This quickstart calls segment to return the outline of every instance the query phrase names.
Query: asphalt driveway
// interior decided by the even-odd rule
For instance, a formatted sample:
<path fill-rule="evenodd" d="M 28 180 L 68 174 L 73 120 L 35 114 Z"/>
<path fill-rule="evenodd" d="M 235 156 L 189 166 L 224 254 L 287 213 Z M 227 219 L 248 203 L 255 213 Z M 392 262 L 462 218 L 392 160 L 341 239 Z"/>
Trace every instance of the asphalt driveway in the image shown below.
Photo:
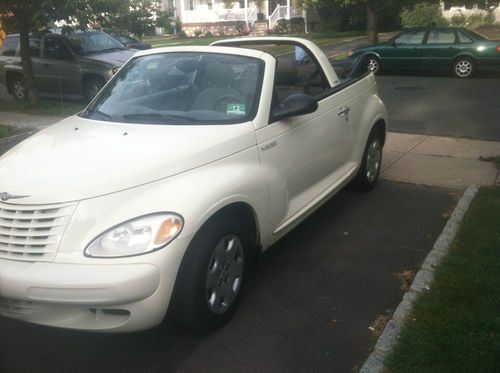
<path fill-rule="evenodd" d="M 372 193 L 360 194 L 344 191 L 330 201 L 267 253 L 255 267 L 239 309 L 232 321 L 222 329 L 211 334 L 195 334 L 179 329 L 168 323 L 150 331 L 125 335 L 90 334 L 31 325 L 0 317 L 0 371 L 5 373 L 16 372 L 194 372 L 204 371 L 225 372 L 231 371 L 254 372 L 258 371 L 289 372 L 318 371 L 349 372 L 364 361 L 376 341 L 376 335 L 369 327 L 378 328 L 375 322 L 391 314 L 403 296 L 404 281 L 397 277 L 407 271 L 416 271 L 419 267 L 445 223 L 448 215 L 455 203 L 455 198 L 446 190 L 382 181 Z"/>

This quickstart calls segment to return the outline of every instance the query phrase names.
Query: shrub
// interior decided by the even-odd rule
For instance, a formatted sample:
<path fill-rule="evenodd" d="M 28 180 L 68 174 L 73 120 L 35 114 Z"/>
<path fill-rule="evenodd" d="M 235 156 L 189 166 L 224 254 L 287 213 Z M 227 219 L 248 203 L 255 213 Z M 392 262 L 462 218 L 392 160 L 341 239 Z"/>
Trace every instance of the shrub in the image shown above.
<path fill-rule="evenodd" d="M 415 4 L 413 8 L 404 8 L 400 14 L 401 20 L 402 25 L 406 28 L 420 27 L 439 26 L 443 26 L 447 25 L 447 21 L 443 15 L 439 4 L 431 4 L 423 2 Z"/>
<path fill-rule="evenodd" d="M 478 12 L 471 13 L 466 15 L 461 12 L 455 15 L 451 19 L 451 25 L 457 27 L 466 27 L 474 29 L 483 26 L 490 25 L 495 23 L 495 15 L 492 11 L 482 12 L 478 11 Z"/>
<path fill-rule="evenodd" d="M 220 27 L 217 32 L 219 36 L 223 36 L 225 35 L 225 31 L 223 27 Z"/>
<path fill-rule="evenodd" d="M 246 27 L 246 23 L 244 21 L 238 20 L 235 25 L 236 31 L 237 31 L 239 35 L 243 35 L 243 32 Z"/>
<path fill-rule="evenodd" d="M 187 38 L 187 35 L 185 31 L 182 30 L 177 33 L 177 37 L 183 39 L 183 38 Z"/>
<path fill-rule="evenodd" d="M 283 19 L 279 19 L 273 29 L 273 33 L 282 34 L 287 33 L 289 32 L 290 22 L 289 20 Z"/>
<path fill-rule="evenodd" d="M 202 34 L 203 33 L 201 29 L 195 29 L 193 33 L 195 37 L 200 37 Z"/>
<path fill-rule="evenodd" d="M 207 31 L 204 36 L 207 37 L 213 37 L 213 33 L 211 31 Z"/>
<path fill-rule="evenodd" d="M 304 18 L 300 17 L 295 17 L 290 19 L 290 32 L 293 33 L 303 33 L 305 29 L 305 25 Z"/>

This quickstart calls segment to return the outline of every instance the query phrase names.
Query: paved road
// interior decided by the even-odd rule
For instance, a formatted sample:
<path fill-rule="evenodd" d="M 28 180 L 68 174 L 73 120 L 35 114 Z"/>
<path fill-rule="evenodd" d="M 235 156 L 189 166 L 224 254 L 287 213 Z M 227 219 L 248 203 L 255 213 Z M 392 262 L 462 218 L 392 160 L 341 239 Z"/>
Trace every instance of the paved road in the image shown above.
<path fill-rule="evenodd" d="M 294 372 L 314 371 L 349 372 L 364 361 L 376 340 L 369 328 L 379 315 L 388 316 L 404 296 L 396 274 L 408 270 L 416 271 L 444 225 L 446 215 L 454 204 L 454 198 L 444 190 L 382 181 L 372 193 L 357 194 L 346 191 L 340 193 L 266 254 L 254 270 L 239 309 L 234 318 L 226 327 L 212 334 L 192 334 L 167 324 L 147 332 L 125 335 L 96 335 L 36 326 L 0 318 L 0 371 L 4 373 L 19 372 L 196 372 L 205 371 L 226 372 L 230 371 L 253 372 L 257 371 Z"/>
<path fill-rule="evenodd" d="M 394 73 L 390 75 L 382 75 L 377 77 L 380 95 L 388 108 L 390 121 L 389 130 L 399 132 L 487 140 L 500 141 L 500 76 L 496 74 L 484 74 L 476 78 L 464 80 L 449 77 L 444 74 L 431 76 L 421 74 L 405 75 Z"/>

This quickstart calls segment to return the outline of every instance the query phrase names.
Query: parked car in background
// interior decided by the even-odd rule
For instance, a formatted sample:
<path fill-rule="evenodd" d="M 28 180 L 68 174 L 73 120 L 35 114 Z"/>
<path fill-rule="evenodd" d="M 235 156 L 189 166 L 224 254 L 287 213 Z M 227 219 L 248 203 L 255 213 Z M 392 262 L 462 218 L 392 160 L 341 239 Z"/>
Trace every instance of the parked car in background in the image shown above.
<path fill-rule="evenodd" d="M 38 91 L 45 94 L 56 95 L 83 96 L 86 100 L 90 101 L 121 66 L 133 55 L 134 51 L 129 50 L 109 35 L 102 32 L 92 31 L 90 32 L 77 32 L 64 36 L 60 34 L 49 32 L 36 36 L 30 36 L 30 48 L 34 75 Z M 21 64 L 19 34 L 12 34 L 7 37 L 0 50 L 0 83 L 6 85 L 8 92 L 18 100 L 26 100 L 26 95 L 23 72 Z"/>
<path fill-rule="evenodd" d="M 128 48 L 131 49 L 143 50 L 150 49 L 152 45 L 145 43 L 144 43 L 128 35 L 114 33 L 109 34 Z"/>
<path fill-rule="evenodd" d="M 369 58 L 369 67 L 375 74 L 385 69 L 432 70 L 450 71 L 453 75 L 459 78 L 470 78 L 480 70 L 500 70 L 500 40 L 491 40 L 473 31 L 462 28 L 434 27 L 432 28 L 419 28 L 406 30 L 386 42 L 375 45 L 358 48 L 348 53 L 354 59 L 360 56 L 365 56 Z"/>
<path fill-rule="evenodd" d="M 194 328 L 214 329 L 227 322 L 237 307 L 252 261 L 348 184 L 361 192 L 374 188 L 380 169 L 387 124 L 387 110 L 378 95 L 375 77 L 363 65 L 340 81 L 323 52 L 312 41 L 296 38 L 260 38 L 222 40 L 218 45 L 159 48 L 138 52 L 125 64 L 85 110 L 34 135 L 0 157 L 0 315 L 39 324 L 92 331 L 125 332 L 149 328 L 161 323 L 169 308 L 179 322 Z M 280 51 L 282 45 L 301 48 L 308 57 L 298 61 L 284 54 L 273 55 L 260 49 Z"/>

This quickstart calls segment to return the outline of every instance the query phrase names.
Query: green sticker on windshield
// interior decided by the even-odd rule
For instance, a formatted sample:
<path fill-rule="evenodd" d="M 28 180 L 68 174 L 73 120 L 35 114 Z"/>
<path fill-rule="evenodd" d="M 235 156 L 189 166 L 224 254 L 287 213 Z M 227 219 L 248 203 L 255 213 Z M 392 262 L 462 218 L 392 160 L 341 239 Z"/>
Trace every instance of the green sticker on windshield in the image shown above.
<path fill-rule="evenodd" d="M 246 108 L 245 104 L 237 103 L 228 103 L 227 106 L 226 114 L 243 116 L 246 115 Z"/>

